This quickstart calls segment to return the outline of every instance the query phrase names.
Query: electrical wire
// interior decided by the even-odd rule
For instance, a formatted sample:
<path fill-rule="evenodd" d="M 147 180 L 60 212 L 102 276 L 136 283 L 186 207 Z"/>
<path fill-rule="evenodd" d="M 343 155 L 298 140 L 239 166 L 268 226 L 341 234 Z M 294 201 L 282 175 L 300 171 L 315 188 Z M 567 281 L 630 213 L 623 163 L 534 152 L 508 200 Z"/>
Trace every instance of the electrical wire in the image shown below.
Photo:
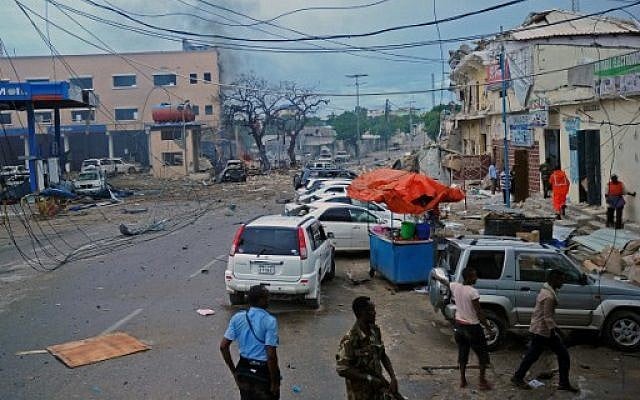
<path fill-rule="evenodd" d="M 488 7 L 444 18 L 438 21 L 428 21 L 420 23 L 400 25 L 363 33 L 340 34 L 311 36 L 292 39 L 266 39 L 244 38 L 215 34 L 200 33 L 163 27 L 147 23 L 115 8 L 103 5 L 91 0 L 79 0 L 97 8 L 103 9 L 112 12 L 140 25 L 150 28 L 186 36 L 222 39 L 231 41 L 254 42 L 262 42 L 275 43 L 292 42 L 313 41 L 329 39 L 350 39 L 364 37 L 376 36 L 385 33 L 409 29 L 434 25 L 437 23 L 443 23 L 457 21 L 471 16 L 483 14 L 492 11 L 507 7 L 527 1 L 528 0 L 513 0 Z M 197 0 L 200 2 L 208 5 L 212 7 L 222 9 L 233 12 L 234 11 L 225 7 L 214 4 L 205 0 Z M 630 7 L 630 5 L 625 5 L 624 8 Z M 640 4 L 640 0 L 636 3 Z"/>

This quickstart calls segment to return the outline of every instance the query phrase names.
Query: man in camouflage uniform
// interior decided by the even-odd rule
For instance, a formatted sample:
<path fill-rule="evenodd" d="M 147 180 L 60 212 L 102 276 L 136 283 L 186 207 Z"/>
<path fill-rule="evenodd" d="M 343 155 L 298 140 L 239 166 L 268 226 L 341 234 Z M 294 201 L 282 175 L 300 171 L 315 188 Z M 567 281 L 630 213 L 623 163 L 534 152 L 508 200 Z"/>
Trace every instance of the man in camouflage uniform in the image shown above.
<path fill-rule="evenodd" d="M 345 378 L 348 400 L 383 400 L 397 398 L 401 398 L 398 392 L 398 384 L 389 358 L 386 354 L 379 327 L 375 323 L 375 306 L 368 297 L 360 296 L 353 301 L 352 307 L 357 320 L 348 333 L 342 338 L 336 358 L 337 362 L 337 371 L 340 376 Z M 383 376 L 382 367 L 383 365 L 390 377 L 389 381 Z"/>

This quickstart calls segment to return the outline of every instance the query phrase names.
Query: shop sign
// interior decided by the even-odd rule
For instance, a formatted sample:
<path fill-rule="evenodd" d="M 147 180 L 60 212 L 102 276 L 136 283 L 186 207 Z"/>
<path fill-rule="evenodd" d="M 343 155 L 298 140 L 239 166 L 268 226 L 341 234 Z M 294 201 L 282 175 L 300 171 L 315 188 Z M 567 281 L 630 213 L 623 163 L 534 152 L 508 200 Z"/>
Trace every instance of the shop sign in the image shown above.
<path fill-rule="evenodd" d="M 492 63 L 486 67 L 486 82 L 488 90 L 500 90 L 502 87 L 502 74 L 501 69 L 499 63 Z M 509 63 L 507 58 L 505 58 L 505 75 L 504 79 L 507 80 L 507 87 L 510 86 L 510 76 Z"/>
<path fill-rule="evenodd" d="M 640 93 L 640 52 L 636 52 L 630 54 L 612 57 L 601 61 L 595 64 L 594 73 L 595 82 L 594 87 L 596 94 L 601 97 L 624 94 Z"/>

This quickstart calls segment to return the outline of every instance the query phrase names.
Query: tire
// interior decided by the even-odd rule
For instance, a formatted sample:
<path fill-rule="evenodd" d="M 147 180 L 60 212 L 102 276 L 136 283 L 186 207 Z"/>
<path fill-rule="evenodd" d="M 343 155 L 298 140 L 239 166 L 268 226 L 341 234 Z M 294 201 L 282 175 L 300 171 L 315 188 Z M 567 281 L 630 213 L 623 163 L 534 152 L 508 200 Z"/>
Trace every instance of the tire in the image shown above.
<path fill-rule="evenodd" d="M 611 316 L 607 318 L 603 331 L 603 335 L 607 341 L 609 345 L 619 350 L 626 351 L 638 351 L 640 348 L 640 314 L 633 311 L 622 310 L 613 312 Z"/>
<path fill-rule="evenodd" d="M 325 281 L 329 281 L 334 279 L 335 278 L 336 268 L 334 255 L 332 255 L 331 259 L 331 263 L 329 271 L 328 270 L 324 278 Z"/>
<path fill-rule="evenodd" d="M 318 279 L 316 293 L 316 298 L 310 299 L 306 299 L 305 303 L 312 309 L 316 310 L 320 308 L 321 302 L 321 284 L 320 279 Z"/>
<path fill-rule="evenodd" d="M 487 346 L 489 351 L 494 351 L 500 348 L 504 341 L 506 337 L 507 329 L 506 331 L 507 324 L 504 318 L 493 310 L 483 309 L 484 312 L 489 324 L 495 332 L 497 331 L 495 338 L 491 339 L 487 336 Z"/>
<path fill-rule="evenodd" d="M 128 174 L 134 174 L 136 171 L 134 167 L 129 167 L 127 171 Z"/>
<path fill-rule="evenodd" d="M 229 293 L 229 298 L 231 306 L 232 305 L 240 305 L 245 303 L 245 296 L 244 292 L 236 292 L 234 293 Z"/>

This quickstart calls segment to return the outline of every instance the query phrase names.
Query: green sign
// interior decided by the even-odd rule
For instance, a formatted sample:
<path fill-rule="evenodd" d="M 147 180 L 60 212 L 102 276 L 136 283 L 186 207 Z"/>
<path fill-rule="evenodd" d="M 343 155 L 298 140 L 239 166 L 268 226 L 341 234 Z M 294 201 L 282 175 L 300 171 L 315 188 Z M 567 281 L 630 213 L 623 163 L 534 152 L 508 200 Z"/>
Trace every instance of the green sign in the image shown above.
<path fill-rule="evenodd" d="M 595 75 L 601 77 L 609 77 L 625 75 L 640 72 L 640 52 L 636 52 L 634 53 L 613 57 L 600 61 L 595 64 Z"/>

